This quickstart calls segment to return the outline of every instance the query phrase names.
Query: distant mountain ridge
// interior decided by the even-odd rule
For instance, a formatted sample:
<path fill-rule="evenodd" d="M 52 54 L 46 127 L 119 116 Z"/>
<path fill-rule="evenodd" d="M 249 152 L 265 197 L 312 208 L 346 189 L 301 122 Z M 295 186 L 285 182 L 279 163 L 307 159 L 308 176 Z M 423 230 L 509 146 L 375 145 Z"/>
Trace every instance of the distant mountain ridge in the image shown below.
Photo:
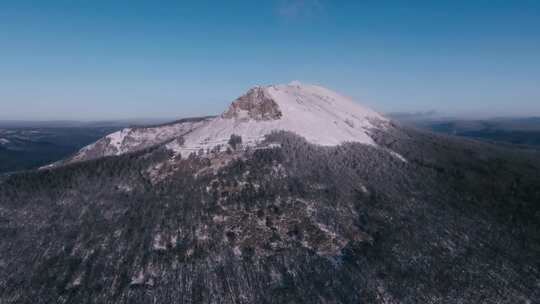
<path fill-rule="evenodd" d="M 37 120 L 0 120 L 0 128 L 77 128 L 83 128 L 116 127 L 122 127 L 146 125 L 153 125 L 162 124 L 172 120 L 170 119 L 160 119 L 143 118 L 139 119 L 122 119 L 100 120 L 91 121 L 69 120 L 45 120 L 41 121 Z"/>
<path fill-rule="evenodd" d="M 33 169 L 64 158 L 68 157 L 83 147 L 118 129 L 117 127 L 39 127 L 34 127 L 26 126 L 15 128 L 0 128 L 0 173 Z"/>
<path fill-rule="evenodd" d="M 476 139 L 504 145 L 512 144 L 517 148 L 532 148 L 536 149 L 540 148 L 540 118 L 536 117 L 506 118 L 497 118 L 478 120 L 454 119 L 405 119 L 404 121 L 397 117 L 395 119 L 404 123 L 432 131 L 445 134 Z"/>

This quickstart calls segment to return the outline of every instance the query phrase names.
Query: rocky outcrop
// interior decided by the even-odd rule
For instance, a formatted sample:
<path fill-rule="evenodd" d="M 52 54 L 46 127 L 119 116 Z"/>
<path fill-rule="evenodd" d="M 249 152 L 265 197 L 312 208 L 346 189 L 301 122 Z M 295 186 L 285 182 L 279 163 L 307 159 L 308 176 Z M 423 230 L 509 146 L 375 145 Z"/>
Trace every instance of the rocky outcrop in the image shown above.
<path fill-rule="evenodd" d="M 269 96 L 265 92 L 264 88 L 260 87 L 256 87 L 251 89 L 244 95 L 233 101 L 227 111 L 222 114 L 222 118 L 234 119 L 242 119 L 249 120 L 247 119 L 260 120 L 275 120 L 281 118 L 282 114 L 277 103 Z"/>

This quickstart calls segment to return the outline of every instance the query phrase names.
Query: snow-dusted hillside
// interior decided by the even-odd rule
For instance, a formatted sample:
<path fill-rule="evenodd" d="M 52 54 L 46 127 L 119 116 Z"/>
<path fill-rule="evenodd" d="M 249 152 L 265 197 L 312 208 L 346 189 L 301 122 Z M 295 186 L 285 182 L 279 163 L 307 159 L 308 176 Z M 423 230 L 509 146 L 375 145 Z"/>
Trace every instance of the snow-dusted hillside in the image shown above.
<path fill-rule="evenodd" d="M 219 145 L 225 146 L 231 135 L 234 134 L 242 136 L 243 144 L 252 145 L 263 140 L 266 135 L 277 130 L 283 130 L 292 132 L 304 137 L 310 142 L 320 145 L 337 145 L 344 142 L 357 142 L 374 145 L 373 141 L 370 136 L 370 129 L 384 127 L 388 120 L 376 112 L 357 103 L 349 98 L 319 86 L 304 84 L 293 82 L 287 85 L 276 85 L 255 87 L 233 102 L 227 111 L 184 136 L 184 142 L 171 142 L 166 147 L 185 156 L 194 151 L 212 149 Z"/>
<path fill-rule="evenodd" d="M 328 146 L 335 145 L 345 142 L 358 142 L 370 145 L 376 145 L 370 136 L 370 130 L 377 128 L 387 128 L 388 120 L 376 112 L 355 102 L 349 98 L 319 86 L 294 82 L 284 85 L 256 86 L 233 102 L 220 116 L 200 119 L 187 119 L 166 125 L 141 128 L 127 128 L 107 136 L 93 144 L 82 149 L 75 155 L 66 161 L 67 163 L 87 160 L 105 156 L 119 155 L 140 150 L 152 146 L 163 144 L 168 149 L 184 157 L 194 152 L 226 148 L 231 135 L 240 135 L 244 146 L 253 146 L 264 140 L 265 136 L 275 131 L 288 131 L 304 137 L 311 143 Z"/>
<path fill-rule="evenodd" d="M 150 127 L 142 127 L 126 128 L 108 135 L 96 142 L 83 148 L 71 158 L 67 160 L 68 163 L 82 161 L 107 156 L 119 155 L 140 150 L 167 142 L 175 138 L 180 137 L 196 128 L 201 126 L 210 120 L 210 118 L 193 118 L 191 119 L 184 119 L 173 123 Z"/>

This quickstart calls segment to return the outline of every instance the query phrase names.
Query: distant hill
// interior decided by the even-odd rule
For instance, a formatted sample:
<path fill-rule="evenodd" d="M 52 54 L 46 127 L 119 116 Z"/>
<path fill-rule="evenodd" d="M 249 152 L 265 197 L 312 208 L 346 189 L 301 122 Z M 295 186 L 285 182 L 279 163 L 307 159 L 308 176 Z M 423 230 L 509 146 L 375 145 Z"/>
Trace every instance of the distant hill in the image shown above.
<path fill-rule="evenodd" d="M 29 120 L 0 120 L 0 128 L 87 128 L 110 127 L 122 127 L 144 125 L 160 124 L 173 120 L 171 119 L 120 119 L 118 120 L 106 120 L 88 121 L 66 120 L 35 121 Z"/>
<path fill-rule="evenodd" d="M 83 147 L 111 133 L 123 128 L 155 124 L 159 125 L 171 120 L 157 119 L 128 119 L 124 120 L 94 121 L 59 120 L 53 121 L 0 120 L 0 174 L 10 172 L 33 169 L 68 157 Z"/>
<path fill-rule="evenodd" d="M 112 132 L 116 131 L 118 127 L 111 126 L 109 127 L 24 127 L 0 128 L 0 173 L 11 172 L 36 168 L 57 160 L 67 157 L 82 147 Z"/>
<path fill-rule="evenodd" d="M 402 115 L 397 115 L 392 117 L 398 121 L 435 132 L 458 136 L 471 138 L 504 144 L 509 144 L 518 145 L 524 148 L 540 148 L 540 117 L 508 118 L 497 118 L 481 120 L 449 119 L 441 119 L 427 118 L 424 116 Z"/>

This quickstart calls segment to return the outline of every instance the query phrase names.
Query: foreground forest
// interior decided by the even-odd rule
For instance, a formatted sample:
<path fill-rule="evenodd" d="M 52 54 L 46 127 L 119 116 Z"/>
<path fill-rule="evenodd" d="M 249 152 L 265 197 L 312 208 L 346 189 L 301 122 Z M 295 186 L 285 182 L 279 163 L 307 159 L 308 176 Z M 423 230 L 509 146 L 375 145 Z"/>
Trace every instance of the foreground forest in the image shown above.
<path fill-rule="evenodd" d="M 540 301 L 540 155 L 535 151 L 518 150 L 401 127 L 391 134 L 373 134 L 379 148 L 350 142 L 333 148 L 316 146 L 291 133 L 273 133 L 266 140 L 273 145 L 263 149 L 235 150 L 236 146 L 221 155 L 189 157 L 180 161 L 178 167 L 168 175 L 156 179 L 151 170 L 171 156 L 159 146 L 131 154 L 74 164 L 52 170 L 28 172 L 5 177 L 0 183 L 0 274 L 0 303 L 401 303 L 534 303 Z M 224 159 L 224 165 L 216 166 L 216 161 Z"/>

